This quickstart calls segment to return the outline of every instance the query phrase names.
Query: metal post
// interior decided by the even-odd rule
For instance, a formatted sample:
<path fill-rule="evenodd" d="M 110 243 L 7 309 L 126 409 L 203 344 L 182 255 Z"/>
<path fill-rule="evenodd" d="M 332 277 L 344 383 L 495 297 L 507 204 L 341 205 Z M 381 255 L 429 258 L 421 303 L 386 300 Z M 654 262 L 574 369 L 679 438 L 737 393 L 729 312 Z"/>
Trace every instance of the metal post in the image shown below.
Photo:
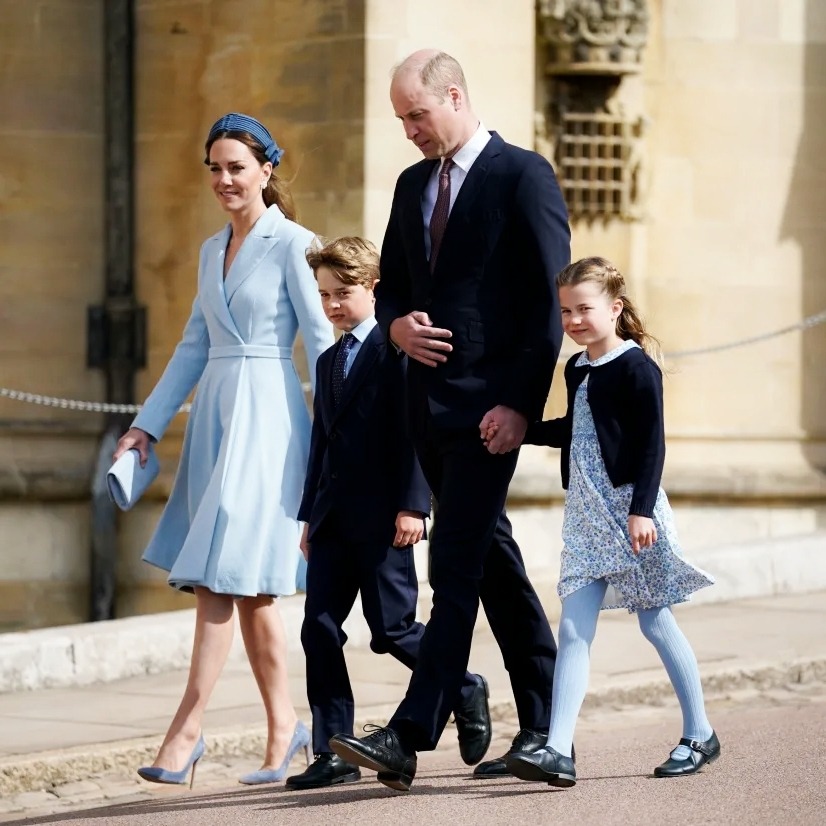
<path fill-rule="evenodd" d="M 145 364 L 145 312 L 136 303 L 134 293 L 133 253 L 134 243 L 134 103 L 133 80 L 134 0 L 107 0 L 104 7 L 105 227 L 105 299 L 102 305 L 88 308 L 87 365 L 105 370 L 107 401 L 130 404 L 135 401 L 134 382 L 135 372 Z M 108 466 L 116 441 L 128 426 L 131 417 L 118 414 L 107 414 L 97 456 L 91 499 L 92 515 L 90 588 L 91 592 L 90 619 L 94 621 L 114 618 L 117 548 L 117 513 L 106 493 L 103 474 Z"/>

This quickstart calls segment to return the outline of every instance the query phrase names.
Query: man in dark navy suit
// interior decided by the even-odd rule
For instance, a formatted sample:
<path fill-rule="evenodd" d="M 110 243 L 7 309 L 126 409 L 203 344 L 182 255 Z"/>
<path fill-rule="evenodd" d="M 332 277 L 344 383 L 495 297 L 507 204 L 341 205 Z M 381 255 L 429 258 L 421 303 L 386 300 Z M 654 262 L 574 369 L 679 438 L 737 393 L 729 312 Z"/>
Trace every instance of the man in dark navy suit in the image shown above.
<path fill-rule="evenodd" d="M 466 670 L 480 598 L 509 673 L 521 727 L 511 750 L 524 751 L 543 747 L 548 730 L 556 643 L 528 575 L 503 507 L 527 423 L 541 417 L 561 343 L 562 330 L 554 277 L 570 260 L 570 236 L 566 211 L 551 165 L 538 154 L 512 146 L 484 128 L 472 110 L 462 69 L 451 56 L 431 50 L 411 54 L 394 72 L 389 95 L 397 116 L 425 159 L 404 171 L 398 180 L 382 249 L 376 311 L 380 326 L 396 348 L 408 355 L 408 414 L 418 457 L 439 509 L 431 547 L 433 607 L 407 693 L 388 725 L 361 739 L 344 733 L 333 738 L 330 746 L 346 760 L 378 771 L 378 780 L 395 789 L 407 790 L 416 772 L 416 752 L 436 748 Z M 490 411 L 501 427 L 489 444 L 481 441 L 479 425 Z M 477 767 L 475 777 L 507 774 L 502 758 Z"/>
<path fill-rule="evenodd" d="M 305 652 L 308 697 L 313 717 L 313 749 L 317 759 L 303 773 L 287 778 L 286 787 L 296 791 L 358 780 L 359 768 L 332 754 L 328 739 L 337 732 L 353 733 L 354 701 L 343 652 L 346 636 L 341 629 L 360 591 L 363 612 L 372 635 L 371 648 L 378 653 L 389 653 L 409 668 L 415 667 L 425 626 L 415 620 L 418 589 L 412 546 L 423 537 L 424 521 L 430 511 L 431 495 L 407 432 L 405 404 L 405 359 L 389 346 L 374 316 L 374 288 L 379 276 L 379 256 L 373 244 L 360 238 L 345 236 L 307 253 L 327 316 L 345 335 L 318 359 L 312 437 L 307 476 L 298 518 L 306 523 L 300 545 L 308 561 L 305 615 L 301 636 Z M 481 760 L 489 745 L 491 733 L 486 683 L 480 675 L 464 674 L 454 707 L 462 759 L 471 765 Z"/>

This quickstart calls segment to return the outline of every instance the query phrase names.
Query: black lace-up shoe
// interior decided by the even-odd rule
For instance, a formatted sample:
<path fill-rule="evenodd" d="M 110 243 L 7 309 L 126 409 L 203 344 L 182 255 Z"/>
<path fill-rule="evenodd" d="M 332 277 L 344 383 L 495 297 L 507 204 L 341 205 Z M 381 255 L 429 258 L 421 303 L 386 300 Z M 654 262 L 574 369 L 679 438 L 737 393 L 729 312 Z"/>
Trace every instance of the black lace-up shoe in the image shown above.
<path fill-rule="evenodd" d="M 461 758 L 468 765 L 475 765 L 484 757 L 490 745 L 492 734 L 492 726 L 489 707 L 489 690 L 487 682 L 481 675 L 474 675 L 477 685 L 473 692 L 473 697 L 454 712 L 454 718 L 457 729 Z"/>
<path fill-rule="evenodd" d="M 349 764 L 336 755 L 329 753 L 321 753 L 316 756 L 314 761 L 304 772 L 287 778 L 285 786 L 288 790 L 303 790 L 327 787 L 332 785 L 355 782 L 360 779 L 361 774 L 357 766 Z"/>
<path fill-rule="evenodd" d="M 415 776 L 417 764 L 415 753 L 408 753 L 403 748 L 398 735 L 393 729 L 367 724 L 363 730 L 372 732 L 361 738 L 345 734 L 334 735 L 329 742 L 331 749 L 346 762 L 376 771 L 378 780 L 385 785 L 398 791 L 408 791 Z"/>
<path fill-rule="evenodd" d="M 521 779 L 531 781 L 543 781 L 553 786 L 566 788 L 576 785 L 576 769 L 572 758 L 564 756 L 550 747 L 546 746 L 533 752 L 528 753 L 518 752 L 510 754 L 505 761 L 510 773 Z"/>
<path fill-rule="evenodd" d="M 680 739 L 679 745 L 687 746 L 691 752 L 687 757 L 680 759 L 670 757 L 662 764 L 654 769 L 654 776 L 659 777 L 675 777 L 693 774 L 699 771 L 704 765 L 718 759 L 721 753 L 721 746 L 716 734 L 712 731 L 712 735 L 706 742 L 700 742 L 684 738 Z"/>
<path fill-rule="evenodd" d="M 482 779 L 511 776 L 506 764 L 507 757 L 515 752 L 532 753 L 544 746 L 547 740 L 547 733 L 528 729 L 522 729 L 516 735 L 509 750 L 503 756 L 478 764 L 473 773 L 473 778 Z"/>

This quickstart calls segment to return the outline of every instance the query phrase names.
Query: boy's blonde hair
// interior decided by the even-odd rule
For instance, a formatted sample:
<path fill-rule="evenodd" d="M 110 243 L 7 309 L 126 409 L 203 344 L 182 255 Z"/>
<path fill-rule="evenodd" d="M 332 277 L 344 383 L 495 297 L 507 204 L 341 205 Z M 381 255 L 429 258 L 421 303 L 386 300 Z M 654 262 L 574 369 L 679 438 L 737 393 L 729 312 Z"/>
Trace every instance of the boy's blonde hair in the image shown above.
<path fill-rule="evenodd" d="M 618 336 L 625 340 L 633 340 L 650 356 L 659 362 L 663 360 L 659 341 L 646 330 L 643 318 L 628 295 L 624 278 L 614 265 L 606 259 L 599 257 L 588 257 L 570 264 L 559 273 L 556 279 L 557 288 L 565 286 L 575 286 L 584 282 L 592 282 L 598 284 L 606 295 L 613 301 L 619 299 L 623 306 L 617 321 L 616 331 Z"/>
<path fill-rule="evenodd" d="M 307 251 L 306 258 L 315 275 L 319 267 L 327 267 L 344 285 L 359 285 L 371 290 L 379 280 L 379 254 L 375 246 L 369 240 L 354 236 L 345 236 L 327 242 Z"/>

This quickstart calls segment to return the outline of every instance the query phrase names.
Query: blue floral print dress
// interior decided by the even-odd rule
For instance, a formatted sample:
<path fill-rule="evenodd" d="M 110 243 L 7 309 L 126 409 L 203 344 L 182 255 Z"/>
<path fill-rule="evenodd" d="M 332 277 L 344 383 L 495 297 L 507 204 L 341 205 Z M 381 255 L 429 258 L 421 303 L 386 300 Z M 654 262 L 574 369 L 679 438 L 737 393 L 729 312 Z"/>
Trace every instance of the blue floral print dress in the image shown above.
<path fill-rule="evenodd" d="M 604 578 L 609 585 L 601 608 L 627 608 L 629 612 L 667 606 L 687 600 L 690 594 L 715 582 L 711 576 L 683 559 L 669 502 L 664 491 L 660 488 L 652 517 L 657 531 L 657 541 L 637 555 L 633 553 L 627 523 L 634 484 L 627 484 L 614 488 L 606 470 L 587 396 L 587 375 L 575 393 L 569 481 L 566 499 L 562 534 L 564 543 L 558 592 L 561 599 L 593 581 Z M 575 365 L 597 368 L 639 345 L 632 341 L 626 342 L 591 362 L 584 351 Z"/>

